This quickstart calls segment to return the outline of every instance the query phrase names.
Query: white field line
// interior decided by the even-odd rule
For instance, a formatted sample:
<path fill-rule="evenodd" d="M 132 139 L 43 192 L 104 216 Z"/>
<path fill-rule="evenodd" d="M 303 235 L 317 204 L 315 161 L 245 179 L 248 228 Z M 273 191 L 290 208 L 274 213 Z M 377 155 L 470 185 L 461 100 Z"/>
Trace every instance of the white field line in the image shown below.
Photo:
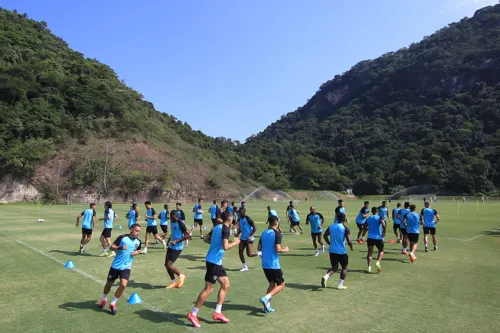
<path fill-rule="evenodd" d="M 442 237 L 445 239 L 452 240 L 463 241 L 468 242 L 478 238 L 484 236 L 484 234 L 479 234 L 481 235 L 478 235 L 474 237 L 468 239 L 460 238 L 448 238 Z"/>
<path fill-rule="evenodd" d="M 62 265 L 65 265 L 65 262 L 62 261 L 22 241 L 15 240 L 20 244 L 48 258 Z M 148 310 L 155 312 L 161 315 L 170 321 L 174 322 L 180 320 L 167 313 L 161 311 L 161 310 L 157 309 L 145 302 L 142 302 L 141 305 Z M 105 282 L 87 273 L 76 268 L 70 268 L 75 272 L 103 286 L 105 285 Z M 201 330 L 196 328 L 187 326 L 186 328 L 191 331 L 202 332 Z M 127 298 L 131 296 L 125 293 L 122 295 Z"/>

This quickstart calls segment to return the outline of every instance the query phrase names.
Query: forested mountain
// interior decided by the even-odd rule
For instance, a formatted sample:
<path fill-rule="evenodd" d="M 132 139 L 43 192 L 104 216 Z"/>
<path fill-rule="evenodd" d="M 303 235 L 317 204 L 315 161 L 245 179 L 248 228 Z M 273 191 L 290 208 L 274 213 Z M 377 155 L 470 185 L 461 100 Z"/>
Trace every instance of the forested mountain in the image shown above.
<path fill-rule="evenodd" d="M 500 70 L 500 5 L 479 9 L 472 18 L 453 23 L 407 48 L 385 54 L 375 60 L 361 61 L 348 71 L 321 85 L 316 94 L 302 107 L 286 115 L 257 135 L 248 139 L 245 146 L 248 151 L 283 169 L 294 188 L 341 190 L 352 185 L 356 193 L 388 193 L 392 187 L 431 184 L 461 193 L 480 193 L 500 194 Z"/>

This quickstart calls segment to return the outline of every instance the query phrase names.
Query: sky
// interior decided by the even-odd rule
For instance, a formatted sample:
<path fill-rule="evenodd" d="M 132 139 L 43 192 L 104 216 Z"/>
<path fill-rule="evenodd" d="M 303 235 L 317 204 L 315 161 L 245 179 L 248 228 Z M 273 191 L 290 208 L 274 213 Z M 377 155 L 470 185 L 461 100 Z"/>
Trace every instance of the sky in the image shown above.
<path fill-rule="evenodd" d="M 127 85 L 138 91 L 160 111 L 168 113 L 213 137 L 221 136 L 244 142 L 246 138 L 263 130 L 283 115 L 293 111 L 307 102 L 323 83 L 344 72 L 361 60 L 372 59 L 420 40 L 450 23 L 472 15 L 479 8 L 498 3 L 498 0 L 276 0 L 146 0 L 140 1 L 118 0 L 0 0 L 0 7 L 28 14 L 30 18 L 47 22 L 50 30 L 88 58 L 94 58 L 110 66 Z"/>

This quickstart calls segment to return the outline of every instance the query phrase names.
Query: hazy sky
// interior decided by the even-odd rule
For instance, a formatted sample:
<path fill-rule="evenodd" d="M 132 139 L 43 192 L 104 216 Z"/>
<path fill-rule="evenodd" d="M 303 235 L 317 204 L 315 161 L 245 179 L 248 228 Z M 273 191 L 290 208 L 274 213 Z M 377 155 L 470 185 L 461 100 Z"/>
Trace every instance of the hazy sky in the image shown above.
<path fill-rule="evenodd" d="M 346 71 L 354 64 L 406 46 L 465 16 L 472 16 L 476 9 L 499 2 L 496 0 L 219 0 L 148 0 L 138 1 L 116 0 L 0 0 L 0 6 L 11 10 L 16 9 L 34 19 L 46 21 L 52 32 L 67 41 L 71 47 L 112 67 L 127 84 L 144 95 L 159 110 L 170 114 L 211 136 L 224 136 L 243 142 L 248 136 L 258 133 L 281 116 L 303 105 L 317 90 L 322 83 Z"/>

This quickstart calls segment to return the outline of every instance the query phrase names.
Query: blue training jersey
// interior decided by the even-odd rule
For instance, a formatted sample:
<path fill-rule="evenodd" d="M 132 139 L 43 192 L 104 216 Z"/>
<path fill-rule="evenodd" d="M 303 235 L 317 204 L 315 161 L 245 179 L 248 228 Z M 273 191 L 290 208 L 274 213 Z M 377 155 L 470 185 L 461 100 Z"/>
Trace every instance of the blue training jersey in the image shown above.
<path fill-rule="evenodd" d="M 366 223 L 366 219 L 368 219 L 362 216 L 370 213 L 370 209 L 363 206 L 358 214 L 356 218 L 356 223 L 358 224 L 362 224 Z"/>
<path fill-rule="evenodd" d="M 194 219 L 196 219 L 198 220 L 203 218 L 202 213 L 199 213 L 198 210 L 202 210 L 202 204 L 199 204 L 199 203 L 195 205 L 193 209 L 194 215 Z"/>
<path fill-rule="evenodd" d="M 405 216 L 410 213 L 410 210 L 407 208 L 403 208 L 402 210 L 401 208 L 400 215 L 400 221 L 402 222 Z M 400 228 L 402 229 L 406 229 L 407 227 L 402 223 L 400 223 Z"/>
<path fill-rule="evenodd" d="M 223 242 L 225 239 L 229 239 L 230 233 L 230 229 L 226 225 L 222 223 L 223 224 L 218 224 L 214 227 L 210 233 L 211 237 L 210 247 L 206 257 L 206 261 L 218 265 L 222 265 L 222 261 L 224 254 L 225 250 L 223 248 Z"/>
<path fill-rule="evenodd" d="M 131 209 L 128 214 L 128 229 L 130 229 L 132 225 L 137 223 L 137 212 L 133 209 Z"/>
<path fill-rule="evenodd" d="M 434 217 L 438 214 L 436 210 L 432 208 L 428 207 L 430 208 L 426 208 L 422 209 L 421 214 L 423 217 L 423 222 L 424 222 L 423 226 L 427 228 L 434 228 L 435 226 L 435 222 Z"/>
<path fill-rule="evenodd" d="M 399 213 L 402 209 L 401 208 L 397 208 L 393 210 L 393 216 L 394 224 L 399 225 L 400 225 L 401 221 L 402 220 L 397 217 Z"/>
<path fill-rule="evenodd" d="M 368 239 L 381 240 L 383 239 L 382 235 L 383 233 L 383 229 L 382 224 L 381 217 L 377 215 L 373 215 L 369 217 L 368 217 L 366 222 L 368 226 Z"/>
<path fill-rule="evenodd" d="M 276 249 L 276 244 L 281 244 L 282 240 L 282 234 L 276 230 L 272 229 L 267 229 L 262 233 L 260 238 L 259 243 L 262 247 L 262 267 L 265 269 L 281 269 L 278 253 Z"/>
<path fill-rule="evenodd" d="M 342 213 L 346 215 L 347 217 L 345 207 L 342 207 L 338 206 L 335 210 L 334 223 L 338 223 L 338 220 L 337 215 L 340 213 Z"/>
<path fill-rule="evenodd" d="M 245 215 L 245 217 L 242 217 L 239 221 L 239 225 L 241 232 L 241 238 L 239 239 L 246 241 L 250 236 L 252 232 L 255 227 L 255 223 L 254 222 L 250 217 Z"/>
<path fill-rule="evenodd" d="M 96 211 L 90 208 L 82 212 L 81 215 L 83 215 L 82 228 L 87 229 L 92 229 L 93 227 L 93 217 L 96 216 Z"/>
<path fill-rule="evenodd" d="M 350 235 L 350 231 L 344 224 L 340 223 L 334 223 L 328 228 L 330 235 L 330 240 L 329 253 L 338 254 L 347 254 L 347 249 L 346 251 L 345 245 L 346 235 Z"/>
<path fill-rule="evenodd" d="M 147 226 L 157 226 L 157 224 L 156 219 L 152 218 L 147 218 Z M 155 216 L 156 214 L 155 210 L 154 208 L 150 208 L 146 210 L 146 215 L 151 216 Z"/>
<path fill-rule="evenodd" d="M 104 228 L 108 228 L 112 229 L 115 216 L 115 214 L 113 210 L 109 208 L 107 208 L 104 213 Z M 109 214 L 109 220 L 107 217 Z"/>
<path fill-rule="evenodd" d="M 159 216 L 160 220 L 160 225 L 168 225 L 168 214 L 170 213 L 166 209 L 161 212 L 160 212 Z"/>
<path fill-rule="evenodd" d="M 319 213 L 314 213 L 316 214 L 309 213 L 306 218 L 306 223 L 308 220 L 311 226 L 311 233 L 321 233 L 322 231 L 321 222 L 324 221 L 323 216 Z"/>
<path fill-rule="evenodd" d="M 290 211 L 289 209 L 289 216 L 293 222 L 300 222 L 300 216 L 299 216 L 297 211 L 295 209 L 291 209 Z"/>
<path fill-rule="evenodd" d="M 381 206 L 377 209 L 379 209 L 379 213 L 378 214 L 380 217 L 386 221 L 387 221 L 388 215 L 389 215 L 388 212 L 389 214 L 388 208 L 387 206 L 383 207 L 385 206 Z"/>
<path fill-rule="evenodd" d="M 406 221 L 407 225 L 406 228 L 407 229 L 407 233 L 418 234 L 420 230 L 420 216 L 418 213 L 414 212 L 410 212 L 410 213 L 406 215 Z"/>
<path fill-rule="evenodd" d="M 217 205 L 213 205 L 210 207 L 211 219 L 215 219 L 216 217 Z"/>
<path fill-rule="evenodd" d="M 113 269 L 120 270 L 124 270 L 131 269 L 134 258 L 131 254 L 133 252 L 141 249 L 141 241 L 138 239 L 133 239 L 128 236 L 130 235 L 120 235 L 114 242 L 115 245 L 120 246 L 126 245 L 128 249 L 124 250 L 119 250 L 117 251 L 111 266 Z"/>
<path fill-rule="evenodd" d="M 187 231 L 187 229 L 185 225 L 182 220 L 178 219 L 176 220 L 178 221 L 171 221 L 170 227 L 171 231 L 171 241 L 176 240 L 182 238 Z M 170 243 L 169 247 L 173 250 L 183 250 L 184 246 L 184 241 L 183 241 L 175 244 L 176 245 L 171 245 Z"/>

